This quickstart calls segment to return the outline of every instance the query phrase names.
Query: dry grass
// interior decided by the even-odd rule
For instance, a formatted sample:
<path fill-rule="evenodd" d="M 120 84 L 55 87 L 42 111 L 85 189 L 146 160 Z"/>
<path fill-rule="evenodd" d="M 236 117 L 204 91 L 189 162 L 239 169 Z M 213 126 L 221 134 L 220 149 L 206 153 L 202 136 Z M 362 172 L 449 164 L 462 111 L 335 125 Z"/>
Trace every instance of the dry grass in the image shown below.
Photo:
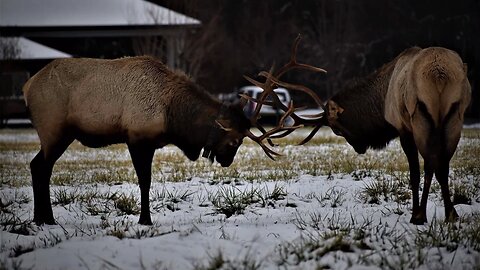
<path fill-rule="evenodd" d="M 328 130 L 322 128 L 319 135 L 315 136 L 306 146 L 294 146 L 307 134 L 307 130 L 302 130 L 299 134 L 275 141 L 280 145 L 276 149 L 284 155 L 273 161 L 268 159 L 256 144 L 247 139 L 240 148 L 233 164 L 228 168 L 223 168 L 215 164 L 213 166 L 207 161 L 202 159 L 192 163 L 176 148 L 172 146 L 157 150 L 152 167 L 154 181 L 185 181 L 195 177 L 207 178 L 214 182 L 227 181 L 234 181 L 239 179 L 273 181 L 291 179 L 303 174 L 315 175 L 346 174 L 357 174 L 362 171 L 372 171 L 389 174 L 396 172 L 408 172 L 408 163 L 396 139 L 386 149 L 379 151 L 369 151 L 364 155 L 357 155 L 343 138 L 335 136 Z M 136 177 L 125 145 L 115 145 L 100 149 L 90 149 L 75 141 L 55 165 L 52 181 L 53 185 L 69 185 L 77 183 L 99 183 L 114 184 L 120 182 L 136 182 Z M 30 185 L 29 163 L 39 149 L 38 140 L 0 140 L 0 176 L 3 184 L 10 186 L 25 186 Z M 457 176 L 464 174 L 480 175 L 478 163 L 480 156 L 480 131 L 476 129 L 466 129 L 463 133 L 462 141 L 451 163 L 451 167 Z M 0 135 L 13 136 L 29 136 L 35 138 L 33 130 L 23 129 L 21 130 L 1 130 Z"/>

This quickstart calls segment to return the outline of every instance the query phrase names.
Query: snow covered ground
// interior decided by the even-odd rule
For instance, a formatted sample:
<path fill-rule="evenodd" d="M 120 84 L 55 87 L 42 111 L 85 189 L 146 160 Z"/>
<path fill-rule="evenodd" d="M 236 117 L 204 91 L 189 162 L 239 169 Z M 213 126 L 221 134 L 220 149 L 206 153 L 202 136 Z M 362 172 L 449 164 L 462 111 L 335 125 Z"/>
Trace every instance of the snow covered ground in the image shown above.
<path fill-rule="evenodd" d="M 175 147 L 167 147 L 157 151 L 154 163 L 151 202 L 153 226 L 138 225 L 139 191 L 126 148 L 87 149 L 77 145 L 72 146 L 59 161 L 52 179 L 51 193 L 54 213 L 58 225 L 37 226 L 31 223 L 33 212 L 33 196 L 29 185 L 28 162 L 39 151 L 34 130 L 0 131 L 0 175 L 2 179 L 0 194 L 0 269 L 325 269 L 478 269 L 480 265 L 480 188 L 478 168 L 471 159 L 479 159 L 480 131 L 474 130 L 461 140 L 455 164 L 463 164 L 452 170 L 453 181 L 468 191 L 471 203 L 455 205 L 461 219 L 453 224 L 444 223 L 443 204 L 438 186 L 433 185 L 428 204 L 428 223 L 419 227 L 409 223 L 411 201 L 406 171 L 401 150 L 398 142 L 393 142 L 384 150 L 357 156 L 350 147 L 323 128 L 308 146 L 283 146 L 279 148 L 286 156 L 275 163 L 270 163 L 256 144 L 246 143 L 242 146 L 232 167 L 225 169 L 204 160 L 193 162 L 186 161 Z"/>

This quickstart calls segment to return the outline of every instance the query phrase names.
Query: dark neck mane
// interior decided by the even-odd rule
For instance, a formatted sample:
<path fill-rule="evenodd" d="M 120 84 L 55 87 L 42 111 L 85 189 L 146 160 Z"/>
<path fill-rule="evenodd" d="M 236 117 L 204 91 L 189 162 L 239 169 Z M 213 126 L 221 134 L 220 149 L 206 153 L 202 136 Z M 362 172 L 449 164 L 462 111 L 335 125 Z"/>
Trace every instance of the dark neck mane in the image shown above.
<path fill-rule="evenodd" d="M 168 121 L 168 131 L 171 142 L 182 150 L 190 159 L 195 160 L 200 153 L 201 149 L 205 146 L 208 136 L 221 107 L 221 102 L 216 99 L 198 86 L 190 80 L 182 81 L 168 107 L 167 117 Z"/>
<path fill-rule="evenodd" d="M 395 59 L 366 77 L 361 79 L 356 79 L 348 83 L 344 89 L 331 99 L 345 109 L 344 114 L 349 114 L 343 118 L 349 121 L 348 126 L 355 127 L 355 136 L 361 137 L 364 142 L 370 147 L 377 149 L 385 147 L 389 141 L 398 136 L 397 131 L 384 119 L 385 103 L 385 99 L 390 79 L 397 59 Z"/>

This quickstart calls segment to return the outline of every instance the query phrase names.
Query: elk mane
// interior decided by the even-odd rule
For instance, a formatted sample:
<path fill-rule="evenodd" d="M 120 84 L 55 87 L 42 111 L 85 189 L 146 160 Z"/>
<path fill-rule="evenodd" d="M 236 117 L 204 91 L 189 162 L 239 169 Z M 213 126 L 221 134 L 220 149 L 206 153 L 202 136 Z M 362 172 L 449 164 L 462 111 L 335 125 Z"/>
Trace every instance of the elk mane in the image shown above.
<path fill-rule="evenodd" d="M 343 108 L 349 108 L 342 113 L 349 115 L 344 118 L 351 122 L 360 123 L 356 127 L 355 133 L 363 136 L 369 146 L 378 149 L 385 147 L 387 143 L 397 136 L 398 132 L 384 119 L 385 105 L 384 100 L 387 92 L 389 79 L 392 74 L 395 64 L 388 64 L 383 66 L 371 75 L 363 78 L 356 78 L 347 83 L 346 87 L 334 97 L 331 99 Z"/>

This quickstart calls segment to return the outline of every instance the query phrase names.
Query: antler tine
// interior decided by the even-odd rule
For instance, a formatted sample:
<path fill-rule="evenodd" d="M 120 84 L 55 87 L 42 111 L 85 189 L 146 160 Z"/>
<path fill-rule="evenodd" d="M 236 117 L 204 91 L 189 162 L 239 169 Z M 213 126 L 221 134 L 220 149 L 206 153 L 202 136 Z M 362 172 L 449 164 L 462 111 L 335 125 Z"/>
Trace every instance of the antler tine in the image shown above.
<path fill-rule="evenodd" d="M 238 95 L 242 98 L 248 99 L 246 100 L 254 102 L 256 103 L 258 103 L 261 102 L 257 99 L 245 94 L 240 94 Z M 265 105 L 273 106 L 275 105 L 274 102 L 270 101 L 265 101 L 261 103 Z"/>
<path fill-rule="evenodd" d="M 258 104 L 262 104 L 271 105 L 272 104 L 278 107 L 282 110 L 286 112 L 289 108 L 283 104 L 280 100 L 277 95 L 273 94 L 272 97 L 273 101 L 266 101 L 261 97 L 265 97 L 268 95 L 262 96 L 267 92 L 274 92 L 272 87 L 265 89 L 265 83 L 261 83 L 247 76 L 244 76 L 248 81 L 257 86 L 263 89 L 264 89 L 260 98 L 258 99 L 254 99 L 250 97 L 247 98 L 257 103 L 257 107 L 258 109 Z M 258 74 L 260 75 L 267 78 L 268 81 L 268 77 L 272 81 L 272 77 L 271 73 L 262 71 Z M 253 116 L 258 116 L 258 112 L 256 110 L 255 112 L 251 119 L 253 124 L 254 123 L 256 124 L 256 119 L 253 119 Z M 294 119 L 299 118 L 296 114 L 292 113 L 292 116 Z"/>
<path fill-rule="evenodd" d="M 292 128 L 287 130 L 283 133 L 282 134 L 274 135 L 271 136 L 267 139 L 273 138 L 275 139 L 284 137 L 288 135 L 293 132 L 296 128 L 300 128 L 302 126 L 295 126 Z M 245 94 L 239 94 L 239 96 L 246 99 L 247 100 L 255 102 L 259 102 L 258 99 L 256 99 Z M 279 121 L 279 122 L 284 123 L 287 117 L 292 115 L 293 114 L 293 110 L 291 113 L 285 113 L 281 118 Z M 271 106 L 274 106 L 275 104 L 274 102 L 268 101 L 264 101 L 263 104 Z M 260 131 L 264 134 L 267 133 L 266 130 L 264 131 Z M 295 108 L 293 109 L 297 110 L 300 108 Z M 270 145 L 274 146 L 273 144 Z"/>
<path fill-rule="evenodd" d="M 295 130 L 303 126 L 304 125 L 298 126 L 285 126 L 285 122 L 288 117 L 295 111 L 295 107 L 293 106 L 293 102 L 290 102 L 287 112 L 283 115 L 279 121 L 279 125 L 272 129 L 266 132 L 262 132 L 263 134 L 259 136 L 255 136 L 252 132 L 248 130 L 246 134 L 248 137 L 259 144 L 267 155 L 269 157 L 273 160 L 275 159 L 272 155 L 280 156 L 280 154 L 269 148 L 263 143 L 263 140 L 271 138 L 275 134 L 281 132 L 290 133 Z"/>
<path fill-rule="evenodd" d="M 309 70 L 314 72 L 327 73 L 327 71 L 321 68 L 301 63 L 298 63 L 296 59 L 296 55 L 298 46 L 301 40 L 301 35 L 299 34 L 295 40 L 293 47 L 292 45 L 292 50 L 289 62 L 288 62 L 276 73 L 274 77 L 278 79 L 284 74 L 291 69 L 297 68 L 300 69 L 304 69 Z"/>
<path fill-rule="evenodd" d="M 250 118 L 250 123 L 257 128 L 264 134 L 268 131 L 263 127 L 258 123 L 259 113 L 263 104 L 266 104 L 271 103 L 265 101 L 268 92 L 273 92 L 273 90 L 272 85 L 268 85 L 269 81 L 268 80 L 264 83 L 261 83 L 247 76 L 244 76 L 244 78 L 254 85 L 258 86 L 264 90 L 261 94 L 259 98 L 254 100 L 250 97 L 246 98 L 253 101 L 257 103 L 256 104 L 255 110 L 251 117 Z M 276 146 L 270 138 L 267 138 L 267 142 L 272 146 Z M 241 96 L 243 95 L 242 93 Z"/>
<path fill-rule="evenodd" d="M 270 159 L 275 160 L 275 159 L 273 156 L 273 155 L 278 156 L 282 155 L 278 153 L 269 148 L 264 144 L 262 140 L 259 139 L 262 137 L 258 137 L 255 135 L 249 130 L 247 130 L 246 135 L 248 137 L 261 146 L 265 153 Z"/>
<path fill-rule="evenodd" d="M 299 143 L 299 145 L 302 145 L 306 143 L 312 139 L 313 137 L 318 131 L 321 127 L 321 125 L 317 125 L 310 133 L 306 138 Z"/>
<path fill-rule="evenodd" d="M 280 77 L 288 71 L 292 69 L 303 69 L 322 73 L 326 73 L 327 71 L 323 69 L 309 65 L 297 62 L 296 55 L 299 43 L 301 39 L 301 35 L 298 35 L 294 43 L 289 61 L 277 72 L 273 76 L 271 71 L 269 72 L 262 71 L 259 75 L 264 77 L 276 85 L 284 87 L 288 89 L 300 91 L 306 93 L 312 98 L 313 98 L 317 105 L 325 111 L 324 105 L 321 99 L 311 89 L 306 86 L 288 83 L 281 81 Z M 295 120 L 294 126 L 299 127 L 304 125 L 315 126 L 315 127 L 312 131 L 300 144 L 304 144 L 312 139 L 322 125 L 324 119 L 324 113 L 317 114 L 318 117 L 307 119 L 300 117 L 292 112 L 288 114 Z M 273 98 L 275 105 L 287 113 L 288 109 L 284 104 L 282 104 L 278 97 L 274 93 Z M 271 136 L 270 138 L 279 138 L 287 136 L 295 130 L 291 129 L 283 133 Z M 271 90 L 269 91 L 275 93 Z"/>
<path fill-rule="evenodd" d="M 293 84 L 284 82 L 279 80 L 279 79 L 264 71 L 263 71 L 259 74 L 262 76 L 266 76 L 264 77 L 270 76 L 270 78 L 276 85 L 284 87 L 288 89 L 297 90 L 303 92 L 307 94 L 312 98 L 313 98 L 317 105 L 323 109 L 324 109 L 324 106 L 322 101 L 314 92 L 314 91 L 307 87 L 303 85 Z"/>
<path fill-rule="evenodd" d="M 259 100 L 244 94 L 240 94 L 240 96 L 246 99 L 254 102 L 263 104 L 271 106 L 277 105 L 278 106 L 283 110 L 288 112 L 288 108 L 278 99 L 278 96 L 274 95 L 273 96 L 273 100 L 277 102 L 268 101 L 264 101 L 262 102 Z M 288 135 L 294 131 L 294 129 L 289 129 L 284 132 L 284 133 L 276 135 L 273 135 L 267 138 L 267 140 L 271 146 L 274 146 L 273 141 L 272 143 L 271 138 L 280 138 L 284 137 Z M 287 116 L 291 116 L 295 118 L 293 119 L 300 118 L 297 115 L 292 112 L 287 115 L 282 116 L 282 117 L 280 121 L 284 121 L 286 120 L 281 120 L 287 118 Z M 265 129 L 256 122 L 253 124 L 263 133 L 261 134 L 266 134 L 267 132 Z M 246 77 L 246 79 L 253 82 L 258 83 L 258 82 L 248 77 Z M 252 123 L 254 122 L 251 118 Z"/>
<path fill-rule="evenodd" d="M 265 83 L 261 83 L 247 76 L 244 76 L 248 81 L 264 90 L 261 95 L 259 99 L 256 101 L 258 105 L 256 107 L 255 111 L 254 116 L 258 116 L 262 105 L 267 97 L 271 92 L 275 96 L 273 89 L 274 84 L 288 88 L 299 90 L 305 92 L 311 96 L 319 106 L 323 108 L 323 103 L 313 91 L 307 87 L 299 85 L 288 84 L 280 81 L 279 78 L 285 73 L 291 69 L 304 69 L 316 72 L 326 73 L 327 71 L 321 68 L 305 64 L 299 63 L 296 60 L 296 54 L 299 43 L 301 39 L 301 35 L 299 34 L 296 39 L 293 46 L 289 62 L 282 67 L 275 75 L 272 75 L 273 71 L 273 65 L 269 72 L 263 71 L 258 74 L 266 78 Z M 283 110 L 285 110 L 285 106 L 281 106 Z"/>
<path fill-rule="evenodd" d="M 262 106 L 266 98 L 270 93 L 274 93 L 273 88 L 274 84 L 271 80 L 272 76 L 267 76 L 266 79 L 265 83 L 261 83 L 247 76 L 243 77 L 256 86 L 257 86 L 263 89 L 263 91 L 258 99 L 258 101 L 253 115 L 252 116 L 251 121 L 256 123 L 256 119 L 257 119 L 260 112 Z M 269 73 L 271 74 L 273 71 L 273 66 L 272 66 Z"/>
<path fill-rule="evenodd" d="M 303 125 L 289 126 L 285 126 L 285 122 L 288 117 L 294 113 L 295 109 L 294 105 L 293 107 L 293 102 L 290 102 L 288 109 L 284 115 L 280 118 L 279 123 L 278 125 L 265 133 L 261 136 L 260 135 L 259 139 L 262 140 L 266 138 L 269 138 L 274 134 L 285 131 L 286 130 L 295 130 L 301 127 L 303 127 Z"/>
<path fill-rule="evenodd" d="M 261 83 L 247 76 L 244 76 L 244 78 L 254 85 L 259 87 L 263 89 L 263 92 L 261 93 L 259 98 L 255 101 L 256 103 L 255 111 L 254 112 L 250 119 L 252 123 L 256 125 L 258 128 L 257 122 L 258 116 L 260 112 L 262 106 L 265 102 L 266 97 L 272 92 L 273 92 L 273 84 L 271 81 L 271 76 L 266 77 L 266 79 L 265 83 Z"/>
<path fill-rule="evenodd" d="M 320 68 L 305 64 L 298 63 L 296 59 L 296 54 L 301 37 L 301 35 L 298 35 L 292 47 L 292 50 L 289 62 L 284 65 L 275 75 L 272 75 L 272 71 L 268 72 L 264 71 L 260 72 L 259 75 L 266 78 L 266 82 L 263 84 L 250 78 L 247 80 L 264 89 L 261 98 L 256 102 L 264 103 L 264 97 L 273 92 L 273 100 L 276 106 L 285 112 L 288 108 L 283 104 L 281 102 L 275 94 L 272 86 L 276 85 L 284 87 L 288 89 L 300 91 L 309 95 L 316 103 L 319 107 L 325 110 L 323 102 L 314 92 L 314 91 L 307 87 L 302 85 L 292 84 L 281 81 L 279 78 L 289 70 L 297 68 L 311 70 L 311 71 L 325 73 L 326 71 Z M 324 114 L 318 114 L 318 118 L 306 119 L 302 118 L 294 113 L 290 116 L 297 122 L 308 122 L 304 124 L 314 125 L 317 121 L 322 119 Z M 266 83 L 269 83 L 270 88 L 265 89 Z"/>
<path fill-rule="evenodd" d="M 297 90 L 308 93 L 316 102 L 320 107 L 324 107 L 321 101 L 312 90 L 306 87 L 299 85 L 290 84 L 282 82 L 273 77 L 269 73 L 265 72 L 261 72 L 260 75 L 264 77 L 269 76 L 272 81 L 277 84 L 281 86 L 285 85 L 292 89 Z M 318 125 L 320 120 L 321 122 L 324 114 L 318 114 L 318 117 L 314 118 L 306 119 L 299 116 L 294 112 L 291 112 L 287 115 L 292 117 L 295 122 L 294 126 L 301 127 L 299 126 L 306 125 L 311 126 Z M 287 114 L 289 108 L 282 103 L 277 95 L 272 95 L 273 104 L 282 110 Z M 271 137 L 272 139 L 284 137 L 293 132 L 295 130 L 292 130 L 279 135 L 275 135 Z M 272 102 L 268 101 L 265 101 L 264 104 L 270 105 Z M 256 102 L 261 102 L 260 100 L 256 100 Z M 296 108 L 297 111 L 300 108 Z"/>
<path fill-rule="evenodd" d="M 248 81 L 254 85 L 259 87 L 263 89 L 265 87 L 265 83 L 261 83 L 245 75 L 243 77 Z"/>

